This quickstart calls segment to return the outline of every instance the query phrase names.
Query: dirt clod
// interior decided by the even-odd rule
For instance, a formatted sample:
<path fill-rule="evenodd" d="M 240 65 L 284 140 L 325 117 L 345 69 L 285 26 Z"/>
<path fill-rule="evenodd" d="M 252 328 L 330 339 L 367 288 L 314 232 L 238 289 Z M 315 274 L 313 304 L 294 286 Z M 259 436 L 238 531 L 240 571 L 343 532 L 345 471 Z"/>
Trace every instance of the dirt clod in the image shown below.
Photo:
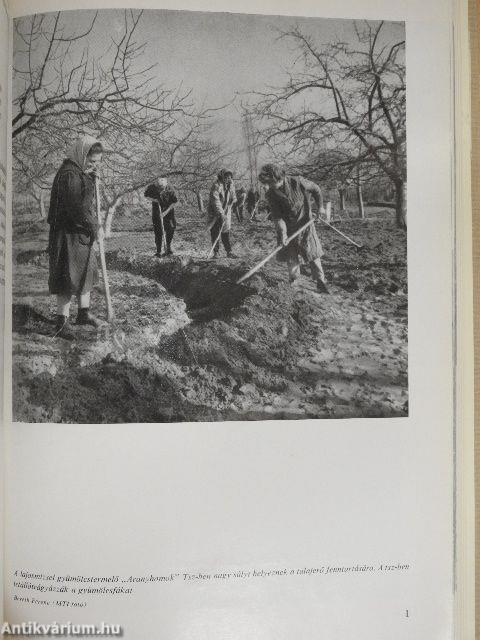
<path fill-rule="evenodd" d="M 406 235 L 389 219 L 355 223 L 350 221 L 345 231 L 365 247 L 359 252 L 326 229 L 319 229 L 326 253 L 324 263 L 330 295 L 319 294 L 305 264 L 297 287 L 289 286 L 286 265 L 273 261 L 239 286 L 236 280 L 270 251 L 275 242 L 271 223 L 260 221 L 232 229 L 237 259 L 206 260 L 208 241 L 193 213 L 181 221 L 174 242 L 175 256 L 159 259 L 152 257 L 153 234 L 120 232 L 108 241 L 107 261 L 115 313 L 115 325 L 98 331 L 82 331 L 74 325 L 75 341 L 52 339 L 56 301 L 47 292 L 48 258 L 44 251 L 47 229 L 30 231 L 27 239 L 16 239 L 17 252 L 14 265 L 13 350 L 14 416 L 16 420 L 68 422 L 174 422 L 188 420 L 237 420 L 403 416 L 408 414 L 407 373 L 407 294 Z M 93 291 L 92 308 L 101 316 L 104 306 L 102 290 Z"/>

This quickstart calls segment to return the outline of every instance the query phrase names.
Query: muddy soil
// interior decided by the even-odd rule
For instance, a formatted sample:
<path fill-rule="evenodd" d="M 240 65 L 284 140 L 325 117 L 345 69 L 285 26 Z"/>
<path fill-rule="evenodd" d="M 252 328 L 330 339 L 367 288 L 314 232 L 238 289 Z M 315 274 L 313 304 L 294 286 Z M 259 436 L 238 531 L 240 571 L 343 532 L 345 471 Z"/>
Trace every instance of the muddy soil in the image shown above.
<path fill-rule="evenodd" d="M 75 340 L 53 339 L 55 300 L 47 292 L 48 260 L 45 250 L 46 230 L 41 224 L 19 229 L 15 239 L 13 321 L 13 414 L 16 421 L 97 423 L 371 417 L 408 415 L 407 366 L 407 289 L 406 236 L 386 213 L 366 221 L 350 221 L 337 225 L 365 247 L 359 251 L 331 231 L 318 226 L 325 251 L 324 266 L 329 283 L 330 295 L 317 293 L 306 266 L 297 286 L 289 286 L 285 265 L 273 261 L 242 285 L 235 284 L 239 277 L 271 250 L 275 243 L 271 224 L 265 220 L 236 226 L 233 231 L 235 257 L 207 261 L 208 238 L 196 212 L 180 218 L 172 257 L 157 259 L 147 216 L 132 221 L 119 219 L 113 237 L 107 241 L 107 260 L 115 313 L 114 325 L 103 324 L 98 330 L 74 326 Z M 92 307 L 101 318 L 106 314 L 101 286 L 92 296 Z"/>

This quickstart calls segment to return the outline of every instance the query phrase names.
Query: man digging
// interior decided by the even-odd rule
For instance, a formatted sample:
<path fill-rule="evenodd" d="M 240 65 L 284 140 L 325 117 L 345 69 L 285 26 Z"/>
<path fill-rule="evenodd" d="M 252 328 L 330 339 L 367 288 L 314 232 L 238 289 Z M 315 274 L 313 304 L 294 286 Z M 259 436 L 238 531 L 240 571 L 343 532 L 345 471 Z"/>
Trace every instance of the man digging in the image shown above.
<path fill-rule="evenodd" d="M 296 237 L 288 242 L 288 238 L 314 218 L 311 210 L 310 197 L 314 199 L 319 212 L 323 211 L 323 200 L 320 188 L 314 183 L 300 176 L 291 176 L 285 175 L 284 171 L 274 164 L 267 164 L 262 167 L 259 176 L 259 180 L 268 187 L 266 195 L 271 211 L 270 217 L 274 222 L 277 233 L 277 241 L 285 247 L 277 255 L 277 260 L 288 263 L 290 282 L 294 284 L 300 276 L 300 258 L 309 263 L 312 276 L 316 282 L 318 291 L 322 293 L 328 293 L 325 276 L 321 262 L 323 251 L 314 224 L 310 225 Z"/>
<path fill-rule="evenodd" d="M 175 215 L 174 205 L 178 200 L 174 190 L 169 186 L 166 178 L 158 178 L 156 182 L 149 185 L 144 193 L 145 197 L 151 199 L 152 203 L 152 220 L 154 231 L 156 247 L 156 257 L 162 257 L 162 247 L 164 241 L 166 245 L 165 255 L 172 255 L 173 252 L 171 247 L 175 230 L 177 225 Z"/>

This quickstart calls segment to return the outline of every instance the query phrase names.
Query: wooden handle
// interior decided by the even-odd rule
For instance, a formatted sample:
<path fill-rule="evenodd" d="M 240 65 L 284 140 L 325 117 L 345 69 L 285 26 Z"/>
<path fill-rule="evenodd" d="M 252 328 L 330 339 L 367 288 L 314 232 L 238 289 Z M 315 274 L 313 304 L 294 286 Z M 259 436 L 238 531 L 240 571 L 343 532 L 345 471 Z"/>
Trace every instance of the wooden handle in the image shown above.
<path fill-rule="evenodd" d="M 102 275 L 104 286 L 107 310 L 107 318 L 108 322 L 112 321 L 114 317 L 113 307 L 112 304 L 109 286 L 108 276 L 106 264 L 104 241 L 102 235 L 97 241 L 99 248 L 101 267 Z M 102 227 L 100 209 L 100 203 L 98 177 L 95 177 L 95 191 L 96 199 L 97 219 L 99 227 Z"/>
<path fill-rule="evenodd" d="M 285 247 L 279 246 L 261 261 L 240 278 L 235 284 L 239 284 L 249 278 L 255 273 L 282 249 Z M 287 244 L 301 233 L 307 228 L 314 223 L 314 220 L 312 219 L 291 235 L 287 240 L 286 244 Z"/>
<path fill-rule="evenodd" d="M 319 216 L 318 219 L 324 224 L 330 228 L 356 247 L 362 249 L 364 246 L 357 243 L 348 236 L 342 232 L 325 220 Z"/>
<path fill-rule="evenodd" d="M 222 224 L 218 235 L 209 252 L 207 256 L 207 259 L 209 259 L 212 255 L 216 246 L 220 239 L 224 226 L 225 222 L 222 222 Z"/>
<path fill-rule="evenodd" d="M 159 207 L 159 211 L 160 215 L 159 214 L 161 228 L 162 232 L 162 241 L 161 245 L 160 250 L 165 246 L 166 248 L 166 240 L 164 224 L 163 219 L 163 214 L 161 205 L 158 199 L 157 202 Z"/>

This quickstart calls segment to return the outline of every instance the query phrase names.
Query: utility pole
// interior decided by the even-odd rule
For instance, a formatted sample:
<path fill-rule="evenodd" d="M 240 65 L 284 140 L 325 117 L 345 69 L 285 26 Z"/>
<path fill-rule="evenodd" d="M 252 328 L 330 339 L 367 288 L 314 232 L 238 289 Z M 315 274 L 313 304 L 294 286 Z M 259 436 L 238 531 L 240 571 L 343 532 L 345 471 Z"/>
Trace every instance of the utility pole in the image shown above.
<path fill-rule="evenodd" d="M 246 111 L 243 116 L 243 127 L 246 145 L 247 159 L 248 159 L 250 180 L 250 188 L 256 192 L 258 189 L 257 179 L 258 173 L 258 166 L 256 146 L 255 134 L 252 122 L 252 116 Z"/>

